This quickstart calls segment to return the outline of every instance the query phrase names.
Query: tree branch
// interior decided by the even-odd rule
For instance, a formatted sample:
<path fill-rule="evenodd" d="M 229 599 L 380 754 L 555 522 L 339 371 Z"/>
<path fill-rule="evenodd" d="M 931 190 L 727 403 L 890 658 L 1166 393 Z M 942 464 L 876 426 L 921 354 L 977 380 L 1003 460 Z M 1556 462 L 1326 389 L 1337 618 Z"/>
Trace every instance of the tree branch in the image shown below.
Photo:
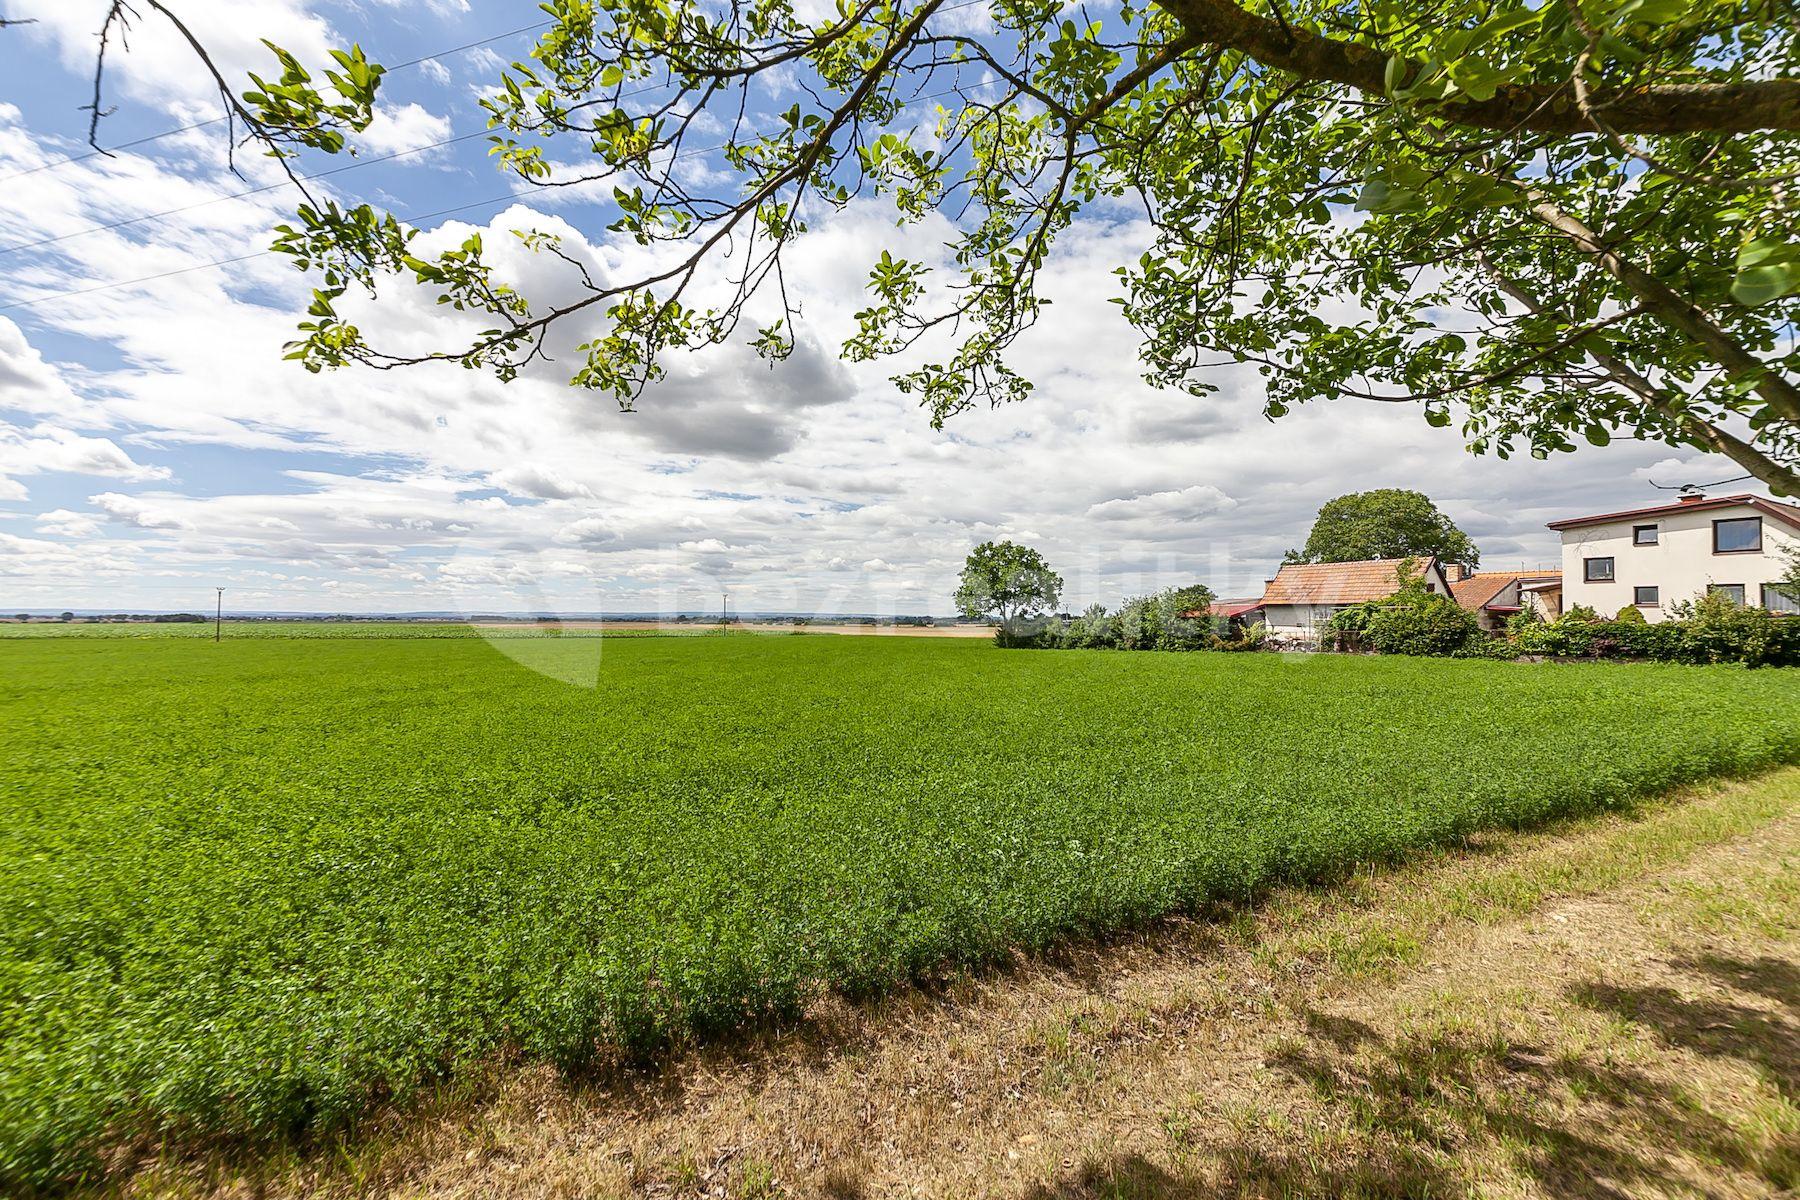
<path fill-rule="evenodd" d="M 1590 104 L 1615 131 L 1640 134 L 1739 133 L 1761 130 L 1800 130 L 1800 79 L 1775 79 L 1738 82 L 1652 85 L 1628 90 L 1604 89 L 1593 92 Z M 1198 40 L 1235 49 L 1268 66 L 1310 79 L 1340 83 L 1385 100 L 1388 55 L 1368 45 L 1338 40 L 1250 13 L 1229 0 L 1156 0 Z M 1594 127 L 1566 85 L 1507 85 L 1486 101 L 1461 98 L 1431 104 L 1432 113 L 1461 124 L 1497 129 L 1553 133 L 1592 133 Z"/>

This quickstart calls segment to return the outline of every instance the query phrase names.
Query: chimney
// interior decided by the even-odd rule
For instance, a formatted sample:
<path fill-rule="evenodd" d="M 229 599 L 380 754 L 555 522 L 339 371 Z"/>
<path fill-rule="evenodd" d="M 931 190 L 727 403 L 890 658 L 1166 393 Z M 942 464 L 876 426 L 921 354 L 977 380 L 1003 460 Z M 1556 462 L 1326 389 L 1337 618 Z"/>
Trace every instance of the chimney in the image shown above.
<path fill-rule="evenodd" d="M 1452 583 L 1462 581 L 1471 577 L 1472 572 L 1466 564 L 1458 563 L 1446 563 L 1443 568 L 1448 581 Z"/>
<path fill-rule="evenodd" d="M 1678 498 L 1680 503 L 1685 504 L 1697 503 L 1706 499 L 1705 493 L 1691 486 L 1683 489 Z"/>

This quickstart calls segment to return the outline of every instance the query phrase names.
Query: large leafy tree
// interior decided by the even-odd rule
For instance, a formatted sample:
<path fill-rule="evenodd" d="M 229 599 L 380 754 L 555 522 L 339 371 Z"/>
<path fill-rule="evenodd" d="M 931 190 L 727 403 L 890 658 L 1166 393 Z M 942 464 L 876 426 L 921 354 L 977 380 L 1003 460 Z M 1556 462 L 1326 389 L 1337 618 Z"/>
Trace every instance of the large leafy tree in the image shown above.
<path fill-rule="evenodd" d="M 1286 561 L 1303 563 L 1344 562 L 1372 559 L 1437 557 L 1441 562 L 1477 565 L 1480 551 L 1464 532 L 1423 493 L 1402 489 L 1376 489 L 1336 497 L 1321 507 L 1303 549 L 1287 552 Z"/>
<path fill-rule="evenodd" d="M 961 614 L 972 620 L 987 619 L 997 622 L 1002 643 L 1031 634 L 1034 624 L 1055 611 L 1060 601 L 1063 581 L 1037 550 L 1008 541 L 982 543 L 968 555 L 954 600 Z"/>
<path fill-rule="evenodd" d="M 1724 453 L 1780 492 L 1800 495 L 1800 138 L 1800 17 L 1793 0 L 1158 0 L 1099 19 L 1049 0 L 845 0 L 820 20 L 781 0 L 549 0 L 550 28 L 486 99 L 498 162 L 529 186 L 612 183 L 616 237 L 661 251 L 630 277 L 594 279 L 548 235 L 518 231 L 533 250 L 565 257 L 571 300 L 528 296 L 497 272 L 478 238 L 443 254 L 419 251 L 415 231 L 376 209 L 308 201 L 278 241 L 320 284 L 293 355 L 311 368 L 451 361 L 511 376 L 541 354 L 549 331 L 574 318 L 588 332 L 572 382 L 633 404 L 671 350 L 745 337 L 772 360 L 792 352 L 798 315 L 782 282 L 783 252 L 817 220 L 864 194 L 885 194 L 904 222 L 942 213 L 956 230 L 941 264 L 881 254 L 845 355 L 859 361 L 903 353 L 940 331 L 894 378 L 938 423 L 974 404 L 1018 400 L 1030 391 L 1007 351 L 1043 309 L 1036 283 L 1058 236 L 1085 207 L 1147 214 L 1154 244 L 1118 271 L 1122 310 L 1142 333 L 1146 377 L 1204 395 L 1216 362 L 1255 363 L 1266 377 L 1269 418 L 1316 399 L 1347 397 L 1415 406 L 1436 426 L 1457 422 L 1475 452 L 1548 454 L 1622 435 Z M 276 149 L 335 148 L 366 114 L 380 75 L 351 53 L 327 88 L 285 57 L 280 76 L 227 103 Z M 375 344 L 349 315 L 345 294 L 400 276 L 487 320 L 485 330 L 426 351 Z M 758 109 L 758 78 L 793 82 L 791 108 Z M 711 268 L 730 278 L 723 297 L 700 295 Z M 177 0 L 143 0 L 165 16 Z"/>

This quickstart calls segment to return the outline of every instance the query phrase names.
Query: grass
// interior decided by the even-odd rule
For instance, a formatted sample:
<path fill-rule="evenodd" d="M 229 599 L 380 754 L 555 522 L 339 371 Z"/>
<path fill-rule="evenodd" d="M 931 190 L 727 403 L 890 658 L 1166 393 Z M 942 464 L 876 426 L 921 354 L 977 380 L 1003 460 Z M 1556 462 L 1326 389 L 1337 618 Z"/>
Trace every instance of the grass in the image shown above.
<path fill-rule="evenodd" d="M 530 671 L 512 650 L 477 639 L 206 642 L 176 639 L 21 640 L 0 647 L 0 1186 L 45 1185 L 100 1173 L 106 1148 L 135 1137 L 280 1137 L 329 1127 L 504 1053 L 578 1069 L 606 1056 L 797 1014 L 829 988 L 862 995 L 951 968 L 1240 896 L 1280 880 L 1324 877 L 1478 831 L 1610 806 L 1696 778 L 1800 759 L 1800 691 L 1784 673 L 1644 665 L 1566 667 L 1364 658 L 1001 652 L 981 643 L 903 639 L 727 638 L 540 644 Z M 1395 942 L 1321 949 L 1383 964 L 1410 951 Z"/>

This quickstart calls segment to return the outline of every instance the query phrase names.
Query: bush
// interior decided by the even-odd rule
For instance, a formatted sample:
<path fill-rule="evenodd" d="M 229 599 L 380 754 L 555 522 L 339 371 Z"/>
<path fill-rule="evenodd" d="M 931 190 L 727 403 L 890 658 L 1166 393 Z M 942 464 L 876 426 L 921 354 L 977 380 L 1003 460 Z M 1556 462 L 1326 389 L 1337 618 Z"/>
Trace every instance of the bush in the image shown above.
<path fill-rule="evenodd" d="M 1461 652 L 1471 641 L 1482 637 L 1477 618 L 1453 599 L 1427 590 L 1420 582 L 1408 581 L 1389 598 L 1351 606 L 1338 612 L 1327 627 L 1339 649 L 1363 645 L 1382 653 L 1421 656 L 1445 656 Z"/>
<path fill-rule="evenodd" d="M 1760 608 L 1742 607 L 1719 593 L 1671 606 L 1671 620 L 1651 625 L 1634 606 L 1610 621 L 1600 619 L 1579 605 L 1554 622 L 1509 622 L 1508 638 L 1517 653 L 1566 657 L 1621 658 L 1693 663 L 1742 663 L 1749 666 L 1800 666 L 1800 620 L 1779 616 Z"/>
<path fill-rule="evenodd" d="M 1412 655 L 1450 655 L 1462 649 L 1474 639 L 1482 637 L 1476 616 L 1450 598 L 1428 593 L 1425 600 L 1394 605 L 1377 613 L 1369 620 L 1365 636 L 1369 645 L 1380 653 Z"/>
<path fill-rule="evenodd" d="M 1203 586 L 1195 585 L 1184 588 L 1173 588 L 1127 600 L 1116 617 L 1117 645 L 1128 650 L 1198 650 L 1208 648 L 1214 641 L 1213 619 L 1209 617 L 1189 618 L 1182 613 L 1209 608 L 1214 598 L 1210 590 Z"/>
<path fill-rule="evenodd" d="M 1741 662 L 1749 666 L 1800 666 L 1800 619 L 1775 615 L 1765 609 L 1740 606 L 1722 593 L 1708 593 L 1693 601 L 1674 606 L 1684 636 L 1680 647 L 1684 661 L 1700 663 Z"/>
<path fill-rule="evenodd" d="M 1073 649 L 1110 648 L 1118 646 L 1119 636 L 1117 619 L 1109 615 L 1104 605 L 1096 603 L 1090 606 L 1078 617 L 1067 623 L 1061 632 L 1060 646 Z"/>

